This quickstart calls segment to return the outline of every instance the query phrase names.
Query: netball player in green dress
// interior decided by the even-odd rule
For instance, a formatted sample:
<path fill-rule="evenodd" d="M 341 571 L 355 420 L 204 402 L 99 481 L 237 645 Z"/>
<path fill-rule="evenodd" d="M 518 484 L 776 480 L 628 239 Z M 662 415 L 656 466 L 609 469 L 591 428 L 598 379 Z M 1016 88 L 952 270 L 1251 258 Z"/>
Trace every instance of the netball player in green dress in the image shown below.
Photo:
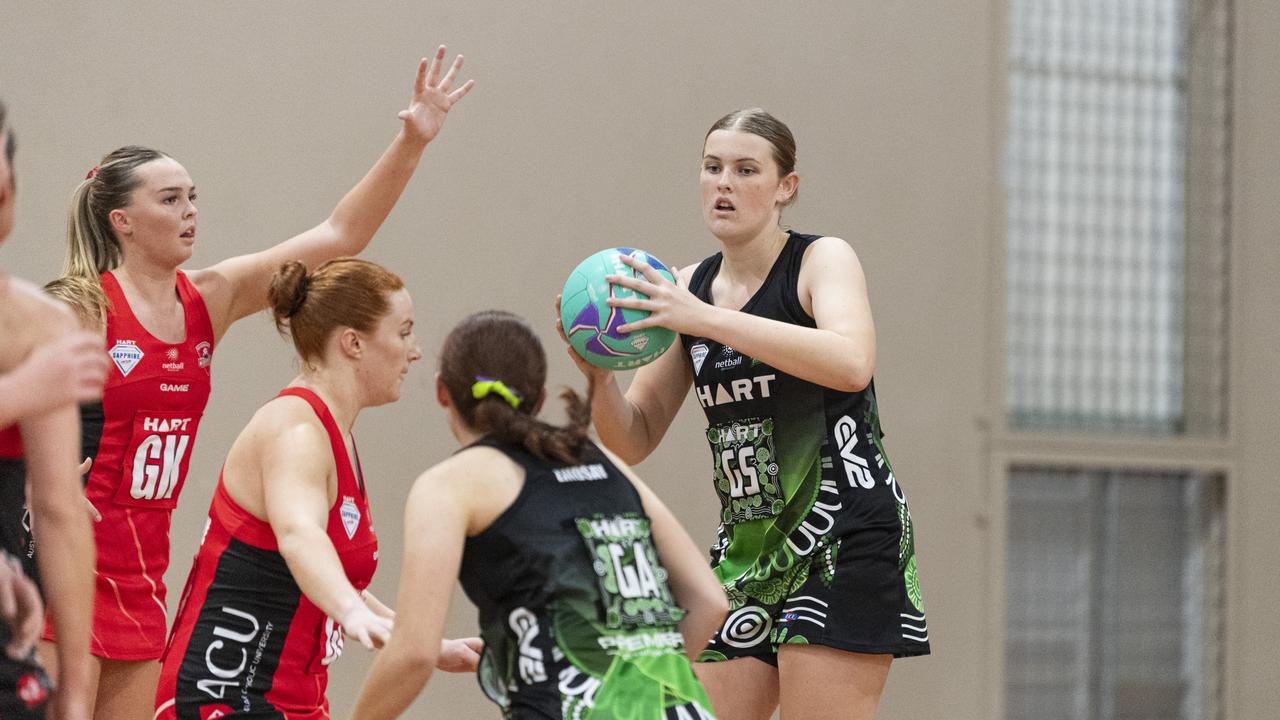
<path fill-rule="evenodd" d="M 893 658 L 929 653 L 928 632 L 918 583 L 910 512 L 883 447 L 873 383 L 876 340 L 863 272 L 854 250 L 841 238 L 794 232 L 780 226 L 781 211 L 796 198 L 795 141 L 786 125 L 761 109 L 738 111 L 717 121 L 705 137 L 700 178 L 703 220 L 720 245 L 719 253 L 684 269 L 673 284 L 641 264 L 626 260 L 644 279 L 615 276 L 610 281 L 645 294 L 649 299 L 610 299 L 611 305 L 648 310 L 648 318 L 618 328 L 621 332 L 657 325 L 681 332 L 681 344 L 638 372 L 624 395 L 613 376 L 574 359 L 595 384 L 592 417 L 603 444 L 629 463 L 642 461 L 657 447 L 691 387 L 707 418 L 711 461 L 690 462 L 690 477 L 710 473 L 721 504 L 719 537 L 710 559 L 729 600 L 730 612 L 696 667 L 721 718 L 767 719 L 780 704 L 783 718 L 873 718 Z"/>
<path fill-rule="evenodd" d="M 455 576 L 479 610 L 483 652 L 478 673 L 482 689 L 509 720 L 705 720 L 712 717 L 711 706 L 689 663 L 723 620 L 727 601 L 695 545 L 658 498 L 626 467 L 588 440 L 589 406 L 571 391 L 565 391 L 570 420 L 566 427 L 552 426 L 535 419 L 545 396 L 546 359 L 536 334 L 523 320 L 507 312 L 481 312 L 466 319 L 449 334 L 441 354 L 436 396 L 462 449 L 424 473 L 412 488 L 406 506 L 405 551 L 394 630 L 376 659 L 352 716 L 358 720 L 398 718 L 431 675 Z"/>

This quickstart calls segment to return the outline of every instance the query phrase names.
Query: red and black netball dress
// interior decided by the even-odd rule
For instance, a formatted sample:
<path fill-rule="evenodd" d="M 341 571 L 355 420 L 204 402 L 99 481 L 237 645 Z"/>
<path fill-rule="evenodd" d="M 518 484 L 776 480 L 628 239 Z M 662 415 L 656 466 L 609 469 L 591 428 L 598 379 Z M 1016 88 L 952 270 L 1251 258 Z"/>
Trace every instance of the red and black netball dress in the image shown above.
<path fill-rule="evenodd" d="M 21 438 L 18 425 L 0 429 L 0 505 L 6 512 L 0 514 L 0 552 L 20 558 L 24 565 L 33 565 L 26 561 L 29 538 L 25 508 L 25 471 Z M 45 717 L 46 704 L 51 688 L 48 678 L 36 662 L 33 651 L 28 657 L 17 660 L 10 658 L 7 653 L 0 652 L 0 717 L 4 720 L 37 720 Z M 0 647 L 7 645 L 12 636 L 7 624 L 0 622 Z M 0 562 L 7 562 L 7 558 L 0 558 Z"/>
<path fill-rule="evenodd" d="M 28 577 L 38 579 L 34 561 L 31 555 L 29 517 L 25 487 L 26 475 L 22 441 L 19 426 L 15 424 L 0 430 L 0 510 L 0 547 L 20 560 Z"/>
<path fill-rule="evenodd" d="M 91 652 L 96 656 L 122 660 L 157 659 L 163 650 L 166 631 L 166 589 L 162 579 L 169 563 L 169 535 L 171 515 L 185 481 L 197 429 L 210 393 L 210 368 L 214 337 L 206 306 L 192 282 L 179 270 L 175 286 L 185 313 L 185 339 L 177 343 L 166 343 L 152 336 L 135 317 L 119 284 L 110 271 L 99 276 L 110 308 L 106 328 L 106 348 L 114 364 L 105 383 L 101 435 L 84 437 L 84 453 L 93 459 L 85 494 L 103 518 L 94 524 L 97 553 Z"/>
<path fill-rule="evenodd" d="M 211 507 L 207 529 L 186 584 L 157 689 L 156 720 L 202 720 L 229 717 L 317 720 L 328 719 L 327 667 L 342 652 L 342 629 L 302 593 L 280 552 L 270 525 L 237 506 L 220 479 Z M 280 393 L 306 399 L 328 431 L 338 478 L 338 493 L 328 515 L 327 532 L 350 581 L 358 591 L 367 588 L 376 568 L 378 548 L 358 459 L 353 469 L 340 431 L 323 401 L 309 390 L 289 387 Z"/>

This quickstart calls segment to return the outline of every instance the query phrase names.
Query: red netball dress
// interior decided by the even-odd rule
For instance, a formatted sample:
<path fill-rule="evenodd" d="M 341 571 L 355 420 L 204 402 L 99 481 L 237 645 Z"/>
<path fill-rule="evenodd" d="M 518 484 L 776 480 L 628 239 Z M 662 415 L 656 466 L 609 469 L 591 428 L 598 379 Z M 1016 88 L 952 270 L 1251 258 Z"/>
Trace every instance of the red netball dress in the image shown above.
<path fill-rule="evenodd" d="M 97 553 L 91 652 L 96 656 L 121 660 L 155 659 L 162 653 L 166 632 L 166 589 L 162 579 L 169 563 L 171 514 L 185 481 L 197 429 L 210 393 L 210 369 L 214 337 L 206 306 L 193 284 L 180 270 L 176 277 L 176 289 L 185 313 L 185 339 L 177 343 L 166 343 L 152 336 L 135 317 L 118 283 L 110 271 L 99 276 L 110 308 L 106 328 L 106 349 L 114 364 L 106 382 L 102 404 L 104 420 L 99 438 L 85 438 L 85 451 L 94 459 L 84 492 L 103 518 L 94 524 Z M 46 628 L 46 639 L 52 639 L 52 629 Z"/>
<path fill-rule="evenodd" d="M 205 535 L 189 575 L 162 668 L 156 696 L 156 720 L 208 720 L 225 717 L 280 717 L 290 720 L 328 719 L 327 667 L 342 652 L 343 630 L 301 592 L 280 552 L 270 524 L 251 515 L 235 503 L 220 480 L 213 499 Z M 323 400 L 307 389 L 289 387 L 279 394 L 300 397 L 310 404 L 328 433 L 338 478 L 337 496 L 328 514 L 327 533 L 353 586 L 360 591 L 368 586 L 376 568 L 378 547 L 357 456 L 354 468 L 348 457 L 342 435 Z"/>

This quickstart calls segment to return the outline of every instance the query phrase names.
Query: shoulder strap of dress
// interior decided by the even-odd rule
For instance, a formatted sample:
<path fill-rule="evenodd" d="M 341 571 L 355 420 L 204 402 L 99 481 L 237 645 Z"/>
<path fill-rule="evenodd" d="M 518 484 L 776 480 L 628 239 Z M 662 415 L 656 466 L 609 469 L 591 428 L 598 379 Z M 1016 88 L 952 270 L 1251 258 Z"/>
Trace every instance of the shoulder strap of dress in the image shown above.
<path fill-rule="evenodd" d="M 338 475 L 339 494 L 351 492 L 345 488 L 358 488 L 355 476 L 342 434 L 328 407 L 318 395 L 309 389 L 298 387 L 289 387 L 281 390 L 277 397 L 292 396 L 305 400 L 312 408 L 324 427 L 329 437 Z"/>
<path fill-rule="evenodd" d="M 700 262 L 690 279 L 689 290 L 697 297 L 707 303 L 711 302 L 710 288 L 711 284 L 720 267 L 722 260 L 722 253 L 717 253 Z"/>
<path fill-rule="evenodd" d="M 119 283 L 111 271 L 99 272 L 98 280 L 106 300 L 106 306 L 105 321 L 109 336 L 122 330 L 129 331 L 138 323 Z"/>
<path fill-rule="evenodd" d="M 100 272 L 98 277 L 99 283 L 109 303 L 113 305 L 117 300 L 122 298 L 123 294 L 119 283 L 110 271 Z"/>
<path fill-rule="evenodd" d="M 206 306 L 203 299 L 198 290 L 182 270 L 178 270 L 176 278 L 177 290 L 186 310 L 188 335 L 188 339 L 194 336 L 192 332 L 212 342 L 213 338 L 213 332 L 211 320 Z"/>
<path fill-rule="evenodd" d="M 778 288 L 782 303 L 796 321 L 809 326 L 814 326 L 813 318 L 804 310 L 799 298 L 799 280 L 805 254 L 810 245 L 822 236 L 798 233 L 788 230 L 788 238 L 778 262 L 783 279 L 784 286 Z"/>

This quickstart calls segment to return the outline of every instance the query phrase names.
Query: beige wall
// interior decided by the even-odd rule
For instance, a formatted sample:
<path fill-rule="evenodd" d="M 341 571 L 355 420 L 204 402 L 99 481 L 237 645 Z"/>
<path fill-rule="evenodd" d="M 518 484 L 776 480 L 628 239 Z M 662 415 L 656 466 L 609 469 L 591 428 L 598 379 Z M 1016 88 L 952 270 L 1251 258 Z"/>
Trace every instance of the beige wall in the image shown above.
<path fill-rule="evenodd" d="M 1280 141 L 1275 120 L 1280 116 L 1280 49 L 1274 41 L 1280 32 L 1280 4 L 1263 0 L 1241 2 L 1238 11 L 1235 92 L 1235 140 L 1233 206 L 1233 317 L 1231 422 L 1236 474 L 1228 489 L 1229 527 L 1226 708 L 1230 718 L 1274 717 L 1280 702 L 1280 616 L 1275 611 L 1275 598 L 1280 596 L 1280 564 L 1275 553 L 1280 541 L 1280 483 L 1276 482 L 1280 459 L 1280 417 L 1275 404 L 1280 392 L 1280 320 L 1276 319 L 1280 304 L 1280 203 L 1276 203 L 1280 179 Z"/>
<path fill-rule="evenodd" d="M 868 274 L 879 333 L 878 387 L 892 460 L 912 502 L 934 655 L 895 665 L 880 717 L 991 718 L 999 710 L 1002 498 L 986 429 L 998 421 L 999 273 L 1003 226 L 996 169 L 1003 119 L 1003 4 L 997 0 L 944 3 L 820 2 L 511 3 L 474 0 L 454 3 L 254 3 L 4 4 L 0 34 L 0 84 L 20 140 L 18 226 L 0 255 L 5 270 L 43 280 L 59 268 L 67 195 L 102 153 L 125 143 L 153 144 L 183 161 L 199 186 L 200 234 L 192 268 L 275 243 L 319 221 L 394 135 L 417 58 L 442 41 L 469 57 L 464 75 L 477 79 L 367 255 L 401 272 L 414 294 L 426 357 L 399 404 L 366 412 L 357 427 L 383 548 L 375 592 L 394 598 L 402 543 L 399 508 L 411 478 L 454 448 L 428 391 L 435 347 L 451 324 L 471 310 L 499 306 L 532 316 L 546 332 L 555 383 L 582 384 L 554 339 L 551 304 L 566 271 L 587 253 L 612 244 L 638 244 L 676 266 L 696 261 L 715 249 L 697 214 L 696 174 L 701 137 L 712 120 L 734 108 L 761 104 L 790 123 L 800 142 L 801 200 L 786 217 L 799 230 L 843 236 L 856 247 Z M 1263 717 L 1262 697 L 1275 692 L 1275 562 L 1277 489 L 1266 469 L 1277 466 L 1274 413 L 1255 386 L 1276 389 L 1276 259 L 1274 194 L 1280 162 L 1274 132 L 1279 17 L 1272 2 L 1250 0 L 1241 12 L 1238 162 L 1236 415 L 1239 473 L 1233 480 L 1230 717 Z M 214 355 L 215 386 L 173 531 L 172 599 L 185 579 L 222 457 L 249 414 L 292 376 L 291 354 L 264 317 L 253 317 L 232 330 Z M 689 402 L 661 448 L 641 468 L 703 545 L 712 539 L 715 501 L 697 407 Z M 440 676 L 416 707 L 440 717 L 497 717 L 468 676 Z M 352 646 L 332 672 L 330 696 L 338 717 L 350 707 L 369 655 Z M 459 593 L 447 631 L 472 633 L 474 612 Z"/>

